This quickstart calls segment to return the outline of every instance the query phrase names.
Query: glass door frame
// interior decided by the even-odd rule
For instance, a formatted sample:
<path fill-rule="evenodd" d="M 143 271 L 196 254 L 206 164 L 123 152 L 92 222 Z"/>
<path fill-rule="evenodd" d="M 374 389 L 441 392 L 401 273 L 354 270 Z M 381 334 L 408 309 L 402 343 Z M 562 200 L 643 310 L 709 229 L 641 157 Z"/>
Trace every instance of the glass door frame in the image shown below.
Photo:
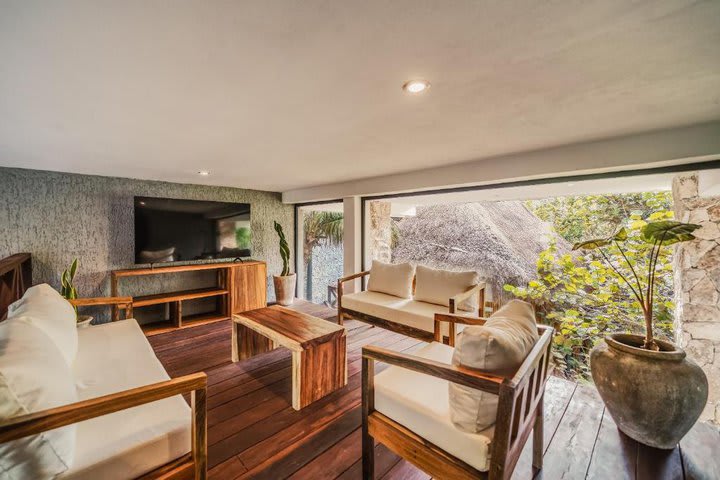
<path fill-rule="evenodd" d="M 300 222 L 301 209 L 307 207 L 319 205 L 338 204 L 343 205 L 343 199 L 336 199 L 332 200 L 328 200 L 313 202 L 300 203 L 294 204 L 294 243 L 293 247 L 294 259 L 294 265 L 296 276 L 296 288 L 295 297 L 310 301 L 312 301 L 305 298 L 305 290 L 304 292 L 305 278 L 304 265 L 300 263 L 305 260 L 299 255 L 301 246 L 302 236 L 302 225 Z"/>

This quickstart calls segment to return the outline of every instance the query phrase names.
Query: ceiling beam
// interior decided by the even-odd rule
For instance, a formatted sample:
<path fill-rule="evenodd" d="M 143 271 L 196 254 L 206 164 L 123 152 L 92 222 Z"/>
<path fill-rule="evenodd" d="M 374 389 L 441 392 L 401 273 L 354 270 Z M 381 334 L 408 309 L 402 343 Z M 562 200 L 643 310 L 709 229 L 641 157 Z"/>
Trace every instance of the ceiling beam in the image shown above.
<path fill-rule="evenodd" d="M 487 158 L 464 163 L 409 172 L 285 191 L 282 195 L 284 203 L 300 203 L 354 196 L 367 196 L 447 188 L 488 185 L 531 180 L 617 172 L 631 170 L 657 168 L 714 160 L 720 158 L 720 121 L 675 128 L 526 152 Z"/>

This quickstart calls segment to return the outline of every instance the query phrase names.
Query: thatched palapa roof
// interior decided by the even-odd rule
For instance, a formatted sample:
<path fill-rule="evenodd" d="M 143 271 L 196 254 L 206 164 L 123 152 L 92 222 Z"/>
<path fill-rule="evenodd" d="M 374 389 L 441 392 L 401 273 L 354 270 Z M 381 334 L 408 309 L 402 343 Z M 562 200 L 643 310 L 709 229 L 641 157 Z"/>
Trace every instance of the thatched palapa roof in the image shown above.
<path fill-rule="evenodd" d="M 399 242 L 393 250 L 393 262 L 409 261 L 433 267 L 454 270 L 477 270 L 482 278 L 489 283 L 495 296 L 501 294 L 503 284 L 524 284 L 536 277 L 536 264 L 539 253 L 547 248 L 551 238 L 555 238 L 559 252 L 564 253 L 570 250 L 568 242 L 553 232 L 550 225 L 533 215 L 521 202 L 515 201 L 481 202 L 418 207 L 416 216 L 402 219 L 398 225 L 400 231 Z"/>

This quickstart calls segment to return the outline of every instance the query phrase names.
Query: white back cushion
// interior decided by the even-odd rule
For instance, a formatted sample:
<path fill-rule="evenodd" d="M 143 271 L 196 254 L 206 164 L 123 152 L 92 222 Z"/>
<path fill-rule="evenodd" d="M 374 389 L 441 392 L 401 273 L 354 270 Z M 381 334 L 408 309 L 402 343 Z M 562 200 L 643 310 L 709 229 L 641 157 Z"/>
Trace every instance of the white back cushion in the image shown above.
<path fill-rule="evenodd" d="M 11 319 L 0 323 L 0 422 L 21 415 L 77 402 L 75 383 L 69 367 L 53 342 L 42 330 L 22 319 Z M 0 479 L 40 479 L 51 478 L 67 470 L 73 462 L 76 442 L 76 425 L 71 425 L 6 443 L 0 444 Z"/>
<path fill-rule="evenodd" d="M 41 284 L 29 288 L 20 300 L 10 305 L 8 311 L 8 319 L 17 319 L 21 318 L 41 329 L 56 345 L 68 365 L 72 368 L 78 349 L 77 320 L 75 311 L 68 301 L 64 298 L 48 284 Z"/>
<path fill-rule="evenodd" d="M 384 293 L 402 298 L 412 298 L 412 283 L 415 272 L 415 266 L 409 263 L 395 264 L 384 263 L 373 259 L 367 287 L 369 291 Z"/>
<path fill-rule="evenodd" d="M 528 303 L 518 300 L 512 300 L 489 318 L 484 326 L 467 326 L 458 337 L 452 363 L 494 374 L 504 375 L 511 374 L 520 366 L 539 338 L 533 307 Z M 468 387 L 450 383 L 449 388 L 450 409 L 452 422 L 463 431 L 479 432 L 495 424 L 499 396 Z"/>
<path fill-rule="evenodd" d="M 434 269 L 426 266 L 418 265 L 416 269 L 416 288 L 414 298 L 417 301 L 421 301 L 440 305 L 449 306 L 449 298 L 467 291 L 478 284 L 478 276 L 476 271 L 457 272 Z M 477 310 L 478 306 L 478 297 L 474 294 L 471 298 L 456 306 L 460 310 L 470 311 Z"/>

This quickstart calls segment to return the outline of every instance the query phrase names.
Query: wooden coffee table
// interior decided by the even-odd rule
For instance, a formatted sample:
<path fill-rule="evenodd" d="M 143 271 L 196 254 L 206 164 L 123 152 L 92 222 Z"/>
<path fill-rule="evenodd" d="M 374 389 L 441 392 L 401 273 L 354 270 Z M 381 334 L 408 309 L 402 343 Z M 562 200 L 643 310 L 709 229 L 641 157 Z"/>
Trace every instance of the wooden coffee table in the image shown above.
<path fill-rule="evenodd" d="M 233 315 L 232 342 L 232 361 L 237 362 L 274 349 L 280 346 L 287 348 L 292 351 L 292 404 L 294 409 L 299 410 L 347 384 L 346 339 L 345 328 L 331 322 L 279 306 L 270 306 Z"/>

